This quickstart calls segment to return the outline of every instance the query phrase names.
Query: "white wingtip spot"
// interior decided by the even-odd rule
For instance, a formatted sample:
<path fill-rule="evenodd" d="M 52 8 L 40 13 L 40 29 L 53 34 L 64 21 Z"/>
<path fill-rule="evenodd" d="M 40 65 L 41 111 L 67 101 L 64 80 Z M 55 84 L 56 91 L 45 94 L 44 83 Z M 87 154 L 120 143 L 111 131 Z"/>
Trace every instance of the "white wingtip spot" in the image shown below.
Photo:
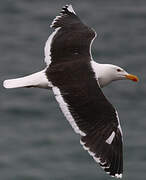
<path fill-rule="evenodd" d="M 67 6 L 69 7 L 67 8 L 68 10 L 69 11 L 75 14 L 76 14 L 71 4 Z"/>
<path fill-rule="evenodd" d="M 122 178 L 122 174 L 115 174 L 115 177 L 118 178 Z"/>
<path fill-rule="evenodd" d="M 106 141 L 106 143 L 111 144 L 115 136 L 115 133 L 114 130 Z"/>

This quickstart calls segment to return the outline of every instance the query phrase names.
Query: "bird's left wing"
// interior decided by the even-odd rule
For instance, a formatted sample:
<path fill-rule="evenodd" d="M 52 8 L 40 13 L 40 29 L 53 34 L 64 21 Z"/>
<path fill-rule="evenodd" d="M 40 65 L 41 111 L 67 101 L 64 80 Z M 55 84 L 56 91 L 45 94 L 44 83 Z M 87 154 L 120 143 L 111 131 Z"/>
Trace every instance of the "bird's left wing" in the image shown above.
<path fill-rule="evenodd" d="M 62 10 L 60 14 L 60 16 L 57 16 L 52 23 L 51 27 L 56 30 L 54 30 L 54 31 L 49 37 L 46 43 L 45 48 L 45 62 L 46 62 L 48 66 L 52 61 L 52 64 L 56 64 L 65 62 L 74 61 L 78 61 L 78 59 L 81 59 L 90 61 L 91 59 L 91 49 L 91 45 L 96 35 L 95 31 L 84 24 L 82 22 L 76 14 L 73 9 L 71 5 L 66 5 L 66 6 L 62 8 Z M 88 58 L 83 58 L 85 57 L 90 57 Z"/>
<path fill-rule="evenodd" d="M 53 86 L 53 91 L 62 111 L 69 122 L 74 129 L 77 134 L 78 132 L 81 136 L 81 143 L 83 146 L 89 153 L 101 166 L 106 172 L 113 176 L 121 178 L 122 177 L 123 167 L 122 141 L 122 131 L 120 127 L 120 123 L 116 112 L 114 108 L 105 97 L 100 88 L 96 79 L 95 74 L 92 67 L 90 62 L 84 61 L 79 61 L 81 62 L 73 61 L 75 62 L 59 64 L 55 66 L 50 66 L 46 72 L 48 79 L 52 82 Z"/>

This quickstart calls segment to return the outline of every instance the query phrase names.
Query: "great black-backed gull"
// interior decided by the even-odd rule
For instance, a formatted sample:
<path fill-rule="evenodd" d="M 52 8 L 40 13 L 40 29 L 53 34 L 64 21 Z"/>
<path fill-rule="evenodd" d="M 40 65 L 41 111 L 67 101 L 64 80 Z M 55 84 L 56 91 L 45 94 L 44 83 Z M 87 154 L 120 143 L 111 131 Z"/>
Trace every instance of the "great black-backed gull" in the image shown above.
<path fill-rule="evenodd" d="M 96 36 L 96 32 L 92 29 L 84 24 L 82 22 L 76 14 L 71 5 L 67 5 L 62 8 L 60 15 L 55 18 L 51 25 L 55 30 L 49 37 L 46 43 L 44 51 L 45 53 L 45 60 L 47 67 L 41 71 L 25 77 L 15 79 L 5 80 L 3 84 L 5 88 L 32 87 L 37 87 L 41 88 L 52 89 L 59 105 L 63 113 L 75 131 L 77 133 L 81 135 L 80 143 L 103 169 L 110 175 L 121 179 L 123 171 L 123 167 L 122 132 L 118 115 L 116 110 L 103 94 L 101 88 L 116 80 L 129 79 L 133 81 L 138 81 L 137 77 L 128 73 L 120 67 L 109 64 L 99 64 L 94 61 L 91 54 L 91 45 Z"/>

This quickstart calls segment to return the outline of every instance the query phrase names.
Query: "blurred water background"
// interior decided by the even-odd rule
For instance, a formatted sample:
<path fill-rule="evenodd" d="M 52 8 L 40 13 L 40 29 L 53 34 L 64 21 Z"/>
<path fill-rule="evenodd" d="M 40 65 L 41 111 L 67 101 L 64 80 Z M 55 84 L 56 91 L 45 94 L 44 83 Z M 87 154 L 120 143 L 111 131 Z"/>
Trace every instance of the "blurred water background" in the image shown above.
<path fill-rule="evenodd" d="M 71 2 L 77 13 L 84 22 L 95 29 L 99 36 L 95 41 L 92 48 L 94 59 L 98 62 L 115 64 L 125 68 L 129 72 L 139 76 L 140 80 L 138 84 L 130 81 L 123 81 L 115 82 L 103 90 L 106 95 L 118 110 L 124 135 L 124 180 L 146 180 L 146 103 L 145 99 L 146 93 L 146 15 L 146 0 L 125 0 L 121 1 L 113 0 L 108 1 L 106 0 L 78 0 L 74 1 L 58 0 L 1 0 L 0 3 L 0 100 L 0 180 L 104 180 L 111 179 L 104 172 L 82 148 L 79 143 L 79 136 L 75 134 L 61 112 L 52 93 L 47 90 L 35 89 L 17 89 L 7 90 L 2 87 L 2 80 L 9 78 L 13 78 L 23 76 L 40 70 L 45 67 L 44 60 L 44 52 L 43 50 L 45 42 L 52 31 L 49 27 L 53 19 L 59 12 L 62 6 Z"/>

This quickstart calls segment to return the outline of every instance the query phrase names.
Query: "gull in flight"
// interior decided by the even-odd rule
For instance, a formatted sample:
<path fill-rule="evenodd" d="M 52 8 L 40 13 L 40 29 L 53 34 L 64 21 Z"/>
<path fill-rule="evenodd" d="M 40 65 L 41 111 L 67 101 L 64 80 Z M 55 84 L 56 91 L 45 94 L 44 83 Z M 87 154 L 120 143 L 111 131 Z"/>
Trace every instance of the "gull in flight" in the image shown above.
<path fill-rule="evenodd" d="M 123 142 L 122 131 L 117 111 L 104 95 L 101 89 L 113 81 L 128 79 L 134 81 L 138 81 L 138 77 L 128 73 L 120 67 L 110 64 L 101 64 L 94 61 L 91 54 L 91 45 L 96 36 L 96 32 L 91 28 L 84 24 L 76 14 L 71 5 L 67 5 L 62 8 L 59 16 L 54 19 L 51 25 L 54 31 L 49 37 L 44 48 L 46 68 L 38 72 L 21 78 L 5 80 L 2 85 L 6 88 L 35 87 L 48 89 L 52 90 L 59 105 L 64 115 L 71 125 L 76 133 L 80 134 L 80 142 L 83 147 L 104 170 L 107 173 L 113 177 L 122 178 L 123 170 Z"/>

